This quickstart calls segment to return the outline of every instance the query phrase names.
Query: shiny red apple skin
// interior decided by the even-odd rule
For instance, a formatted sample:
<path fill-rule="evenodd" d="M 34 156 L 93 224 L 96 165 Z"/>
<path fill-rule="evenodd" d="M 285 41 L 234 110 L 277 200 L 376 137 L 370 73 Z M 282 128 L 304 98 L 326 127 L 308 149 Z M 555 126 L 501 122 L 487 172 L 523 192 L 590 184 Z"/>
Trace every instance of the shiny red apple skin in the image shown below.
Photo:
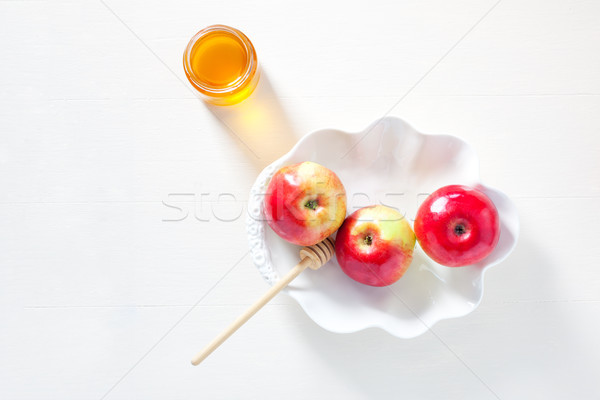
<path fill-rule="evenodd" d="M 414 228 L 417 239 L 421 247 L 428 256 L 438 263 L 450 267 L 455 267 L 471 265 L 483 260 L 492 252 L 498 242 L 500 235 L 500 220 L 497 209 L 491 200 L 482 192 L 474 188 L 462 185 L 450 185 L 441 188 L 432 193 L 419 208 L 415 219 Z"/>
<path fill-rule="evenodd" d="M 338 231 L 336 238 L 336 255 L 338 263 L 343 271 L 351 278 L 358 282 L 372 286 L 388 286 L 399 280 L 408 268 L 412 260 L 415 243 L 415 236 L 409 224 L 399 211 L 382 205 L 376 205 L 359 209 L 349 216 Z"/>
<path fill-rule="evenodd" d="M 346 214 L 346 191 L 338 176 L 332 171 L 322 165 L 312 162 L 304 162 L 283 167 L 276 172 L 270 180 L 264 202 L 264 206 L 267 223 L 280 237 L 292 243 L 303 246 L 313 245 L 325 239 L 337 230 L 343 222 Z"/>

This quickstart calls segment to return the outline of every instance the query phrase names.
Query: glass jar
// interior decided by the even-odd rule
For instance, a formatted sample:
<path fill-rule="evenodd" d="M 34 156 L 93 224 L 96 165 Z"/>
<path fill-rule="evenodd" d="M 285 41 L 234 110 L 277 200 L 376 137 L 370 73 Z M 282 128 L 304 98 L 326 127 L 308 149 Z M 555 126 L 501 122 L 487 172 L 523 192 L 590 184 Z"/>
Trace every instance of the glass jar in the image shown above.
<path fill-rule="evenodd" d="M 230 105 L 238 103 L 247 98 L 254 90 L 258 83 L 260 74 L 256 52 L 251 42 L 240 30 L 224 25 L 212 25 L 201 30 L 190 40 L 184 52 L 183 63 L 186 76 L 190 82 L 206 102 L 217 105 Z"/>

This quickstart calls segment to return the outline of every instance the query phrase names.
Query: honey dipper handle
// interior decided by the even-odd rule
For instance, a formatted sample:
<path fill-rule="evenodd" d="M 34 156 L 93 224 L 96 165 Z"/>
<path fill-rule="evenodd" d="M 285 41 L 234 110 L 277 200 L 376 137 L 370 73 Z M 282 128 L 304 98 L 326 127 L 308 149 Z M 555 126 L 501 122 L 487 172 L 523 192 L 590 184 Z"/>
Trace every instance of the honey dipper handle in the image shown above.
<path fill-rule="evenodd" d="M 253 304 L 229 326 L 224 330 L 200 352 L 192 359 L 191 364 L 198 365 L 245 323 L 294 279 L 305 269 L 314 263 L 309 257 L 306 257 L 281 279 L 277 282 L 260 298 Z"/>

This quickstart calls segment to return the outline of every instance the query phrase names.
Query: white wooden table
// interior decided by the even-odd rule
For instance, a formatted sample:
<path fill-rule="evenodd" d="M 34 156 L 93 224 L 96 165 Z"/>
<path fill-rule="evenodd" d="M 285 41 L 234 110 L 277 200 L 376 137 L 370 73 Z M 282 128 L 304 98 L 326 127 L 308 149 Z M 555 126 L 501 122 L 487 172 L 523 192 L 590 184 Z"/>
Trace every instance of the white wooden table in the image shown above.
<path fill-rule="evenodd" d="M 94 0 L 0 0 L 0 399 L 541 399 L 600 398 L 600 277 L 598 240 L 600 183 L 600 1 L 512 0 L 345 2 Z M 268 287 L 249 261 L 244 224 L 247 193 L 258 172 L 312 130 L 329 127 L 358 131 L 385 114 L 400 116 L 425 133 L 451 133 L 471 143 L 480 154 L 482 179 L 513 197 L 520 211 L 521 235 L 515 252 L 486 275 L 486 292 L 481 306 L 467 317 L 442 322 L 417 339 L 401 340 L 375 329 L 341 336 L 317 327 L 292 300 L 281 294 L 198 368 L 190 366 L 189 358 Z M 181 54 L 189 38 L 201 27 L 220 22 L 240 28 L 254 41 L 265 74 L 252 111 L 220 110 L 216 116 L 191 91 L 182 71 Z"/>

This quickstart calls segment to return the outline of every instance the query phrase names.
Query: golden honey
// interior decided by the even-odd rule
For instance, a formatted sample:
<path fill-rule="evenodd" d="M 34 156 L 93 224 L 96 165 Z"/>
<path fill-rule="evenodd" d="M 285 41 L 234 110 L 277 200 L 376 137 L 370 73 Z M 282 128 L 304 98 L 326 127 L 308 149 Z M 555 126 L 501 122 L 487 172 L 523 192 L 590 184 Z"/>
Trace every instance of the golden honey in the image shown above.
<path fill-rule="evenodd" d="M 218 105 L 230 105 L 238 103 L 248 97 L 254 91 L 259 79 L 259 73 L 256 52 L 250 40 L 240 31 L 234 28 L 223 25 L 214 25 L 206 28 L 197 33 L 190 41 L 184 52 L 183 62 L 186 75 L 191 84 L 201 93 L 205 101 Z"/>

